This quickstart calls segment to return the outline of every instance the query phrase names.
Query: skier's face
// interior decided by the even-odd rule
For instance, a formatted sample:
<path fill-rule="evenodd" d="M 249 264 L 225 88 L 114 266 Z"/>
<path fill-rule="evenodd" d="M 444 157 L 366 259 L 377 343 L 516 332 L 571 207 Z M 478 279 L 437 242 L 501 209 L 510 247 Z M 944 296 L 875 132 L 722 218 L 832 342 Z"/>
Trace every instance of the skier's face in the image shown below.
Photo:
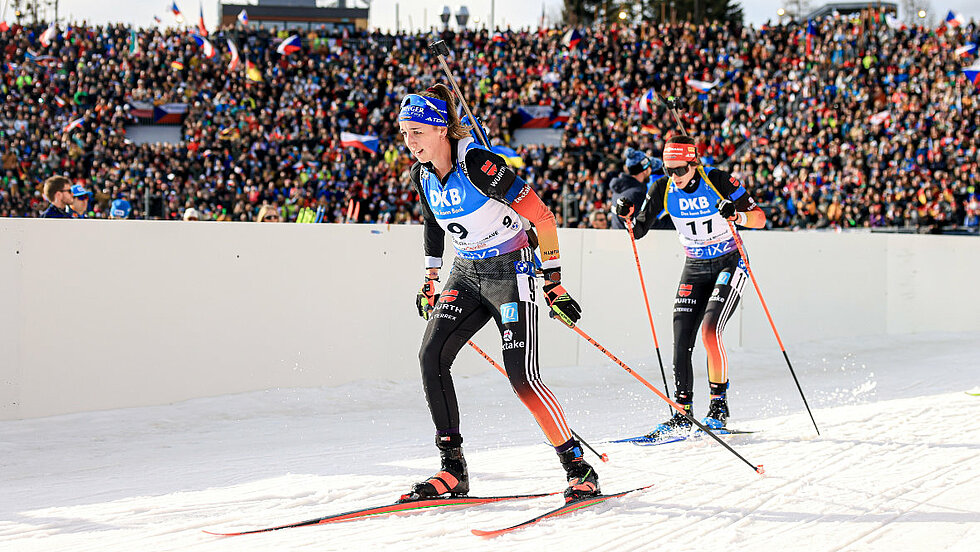
<path fill-rule="evenodd" d="M 672 160 L 664 162 L 665 173 L 673 178 L 674 184 L 681 188 L 685 188 L 695 175 L 695 164 L 682 161 Z"/>
<path fill-rule="evenodd" d="M 430 162 L 442 153 L 444 148 L 448 147 L 448 141 L 446 140 L 447 128 L 434 126 L 411 121 L 401 121 L 399 125 L 401 134 L 406 145 L 417 160 L 422 163 Z"/>

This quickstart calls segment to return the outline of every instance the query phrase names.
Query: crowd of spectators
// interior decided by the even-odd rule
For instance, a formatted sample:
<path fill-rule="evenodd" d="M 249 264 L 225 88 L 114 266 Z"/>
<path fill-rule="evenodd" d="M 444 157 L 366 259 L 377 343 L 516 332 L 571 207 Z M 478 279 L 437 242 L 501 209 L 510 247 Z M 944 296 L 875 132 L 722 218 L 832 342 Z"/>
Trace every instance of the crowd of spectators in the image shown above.
<path fill-rule="evenodd" d="M 894 29 L 872 13 L 826 18 L 808 41 L 805 23 L 758 27 L 720 24 L 646 24 L 587 28 L 577 48 L 562 44 L 563 29 L 500 32 L 470 31 L 452 36 L 454 74 L 495 141 L 508 142 L 519 124 L 518 105 L 549 105 L 570 115 L 558 146 L 531 145 L 517 148 L 526 165 L 521 171 L 566 227 L 605 226 L 611 206 L 610 182 L 621 173 L 627 146 L 659 157 L 665 138 L 678 130 L 661 105 L 645 113 L 636 104 L 649 89 L 685 100 L 684 126 L 697 137 L 703 162 L 733 171 L 766 210 L 773 228 L 892 227 L 927 229 L 977 226 L 980 204 L 977 190 L 980 113 L 976 90 L 959 69 L 973 60 L 954 57 L 955 48 L 980 39 L 975 23 L 944 31 L 925 28 Z M 74 25 L 46 47 L 39 40 L 44 27 L 14 27 L 0 33 L 0 176 L 0 216 L 34 217 L 48 208 L 40 183 L 55 174 L 94 192 L 87 216 L 104 217 L 112 200 L 127 199 L 136 218 L 256 221 L 271 212 L 284 221 L 295 221 L 305 209 L 323 208 L 323 222 L 417 222 L 421 214 L 406 172 L 413 161 L 400 141 L 395 120 L 401 96 L 444 80 L 436 60 L 426 49 L 433 36 L 368 33 L 304 35 L 303 50 L 286 57 L 275 52 L 286 33 L 228 27 L 210 37 L 220 54 L 209 60 L 185 30 Z M 136 143 L 127 137 L 127 127 L 146 122 L 133 113 L 133 102 L 188 103 L 179 143 Z M 230 72 L 223 38 L 233 38 L 262 80 L 248 79 L 243 67 Z M 377 155 L 340 145 L 341 131 L 380 136 Z M 688 79 L 718 83 L 704 94 L 685 83 Z M 68 124 L 82 117 L 81 126 L 65 131 Z"/>

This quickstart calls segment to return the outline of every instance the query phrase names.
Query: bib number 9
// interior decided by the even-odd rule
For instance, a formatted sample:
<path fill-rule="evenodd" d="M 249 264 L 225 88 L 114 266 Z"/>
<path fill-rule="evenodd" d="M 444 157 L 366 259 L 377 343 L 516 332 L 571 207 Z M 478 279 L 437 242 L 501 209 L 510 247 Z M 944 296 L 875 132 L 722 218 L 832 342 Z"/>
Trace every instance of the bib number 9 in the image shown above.
<path fill-rule="evenodd" d="M 468 235 L 468 231 L 461 225 L 457 223 L 451 223 L 446 227 L 449 232 L 454 234 L 458 234 L 458 239 L 461 240 L 465 239 Z"/>

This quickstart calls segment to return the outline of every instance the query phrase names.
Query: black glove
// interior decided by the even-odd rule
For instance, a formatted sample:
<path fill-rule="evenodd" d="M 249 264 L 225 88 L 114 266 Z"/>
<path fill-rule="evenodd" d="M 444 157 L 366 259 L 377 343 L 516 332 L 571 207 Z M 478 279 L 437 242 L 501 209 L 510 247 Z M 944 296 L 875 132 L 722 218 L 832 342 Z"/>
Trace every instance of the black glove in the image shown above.
<path fill-rule="evenodd" d="M 581 308 L 577 302 L 572 298 L 560 283 L 561 278 L 560 273 L 560 269 L 549 269 L 543 271 L 545 281 L 547 282 L 543 287 L 546 301 L 552 310 L 552 317 L 558 316 L 567 326 L 573 326 L 581 317 Z"/>
<path fill-rule="evenodd" d="M 416 304 L 418 310 L 419 316 L 428 321 L 431 312 L 439 298 L 439 294 L 435 294 L 435 283 L 438 279 L 431 279 L 427 277 L 425 282 L 417 295 Z"/>
<path fill-rule="evenodd" d="M 634 206 L 631 200 L 625 197 L 622 197 L 617 200 L 616 205 L 616 211 L 617 215 L 624 218 L 631 217 L 634 211 Z"/>
<path fill-rule="evenodd" d="M 716 205 L 716 207 L 721 216 L 729 220 L 733 220 L 736 216 L 736 209 L 734 204 L 732 201 L 725 199 L 719 199 Z"/>

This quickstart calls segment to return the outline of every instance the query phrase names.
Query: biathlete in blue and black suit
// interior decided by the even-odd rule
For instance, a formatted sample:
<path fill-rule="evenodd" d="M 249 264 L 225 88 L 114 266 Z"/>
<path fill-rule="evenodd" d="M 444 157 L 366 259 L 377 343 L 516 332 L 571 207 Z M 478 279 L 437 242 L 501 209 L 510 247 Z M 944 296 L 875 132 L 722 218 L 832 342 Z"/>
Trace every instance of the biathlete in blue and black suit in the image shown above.
<path fill-rule="evenodd" d="M 417 298 L 420 315 L 428 320 L 420 352 L 423 386 L 436 432 L 436 443 L 441 455 L 441 471 L 415 486 L 401 500 L 415 500 L 443 495 L 465 495 L 469 489 L 467 469 L 461 446 L 459 411 L 451 371 L 455 356 L 474 334 L 492 319 L 500 331 L 505 370 L 515 392 L 527 407 L 558 454 L 567 475 L 566 501 L 599 494 L 598 475 L 583 459 L 580 444 L 573 438 L 557 398 L 540 379 L 538 357 L 538 311 L 535 302 L 535 260 L 521 216 L 536 225 L 545 280 L 543 291 L 547 304 L 574 322 L 579 319 L 581 309 L 561 285 L 560 257 L 555 218 L 532 188 L 511 169 L 501 157 L 476 143 L 460 122 L 454 98 L 446 86 L 438 84 L 422 93 L 405 95 L 398 118 L 401 135 L 416 161 L 411 170 L 411 180 L 419 195 L 424 221 L 425 283 Z M 442 294 L 435 294 L 434 282 L 439 281 L 446 231 L 450 234 L 457 255 Z"/>
<path fill-rule="evenodd" d="M 699 325 L 707 355 L 710 396 L 709 410 L 702 423 L 711 428 L 723 428 L 729 417 L 727 394 L 729 383 L 727 358 L 722 340 L 722 333 L 739 300 L 747 275 L 728 221 L 747 228 L 763 228 L 767 217 L 736 179 L 728 172 L 699 164 L 694 138 L 681 135 L 668 139 L 663 154 L 665 175 L 654 182 L 635 218 L 635 239 L 641 239 L 659 218 L 666 216 L 671 218 L 687 257 L 675 299 L 673 314 L 675 399 L 691 414 L 693 395 L 693 370 L 691 359 Z M 692 423 L 678 412 L 672 418 L 656 427 L 647 437 L 661 439 L 690 430 Z M 633 216 L 634 205 L 624 198 L 617 202 L 616 211 L 622 217 Z"/>

